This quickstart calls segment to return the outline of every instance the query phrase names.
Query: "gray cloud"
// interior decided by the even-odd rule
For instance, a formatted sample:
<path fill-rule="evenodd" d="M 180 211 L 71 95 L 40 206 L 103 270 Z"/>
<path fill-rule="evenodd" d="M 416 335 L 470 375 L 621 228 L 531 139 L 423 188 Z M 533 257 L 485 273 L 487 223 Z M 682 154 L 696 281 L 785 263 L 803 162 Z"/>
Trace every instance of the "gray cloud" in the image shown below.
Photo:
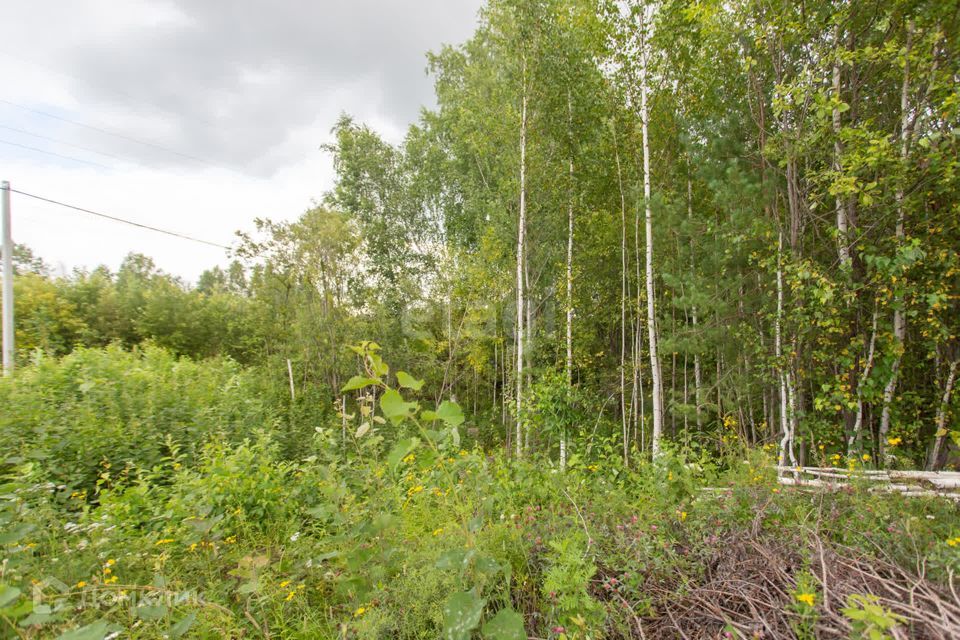
<path fill-rule="evenodd" d="M 298 160 L 322 143 L 319 131 L 325 134 L 342 110 L 378 124 L 385 134 L 395 138 L 417 117 L 420 106 L 433 104 L 431 80 L 425 74 L 425 53 L 447 42 L 460 42 L 471 34 L 480 0 L 326 1 L 199 0 L 145 1 L 117 4 L 94 0 L 88 3 L 34 2 L 17 37 L 30 40 L 30 29 L 47 28 L 43 36 L 58 40 L 43 63 L 69 76 L 69 90 L 85 111 L 73 117 L 248 173 L 264 176 Z M 198 163 L 162 151 L 86 131 L 75 131 L 73 138 L 106 150 L 124 153 L 150 165 L 186 166 Z"/>

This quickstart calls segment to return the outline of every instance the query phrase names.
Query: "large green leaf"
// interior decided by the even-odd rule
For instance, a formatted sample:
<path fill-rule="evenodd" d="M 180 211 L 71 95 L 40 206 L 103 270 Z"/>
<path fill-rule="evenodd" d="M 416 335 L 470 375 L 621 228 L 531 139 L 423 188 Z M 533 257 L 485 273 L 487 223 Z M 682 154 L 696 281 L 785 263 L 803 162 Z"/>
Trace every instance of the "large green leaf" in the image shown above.
<path fill-rule="evenodd" d="M 381 380 L 377 378 L 372 378 L 358 375 L 353 377 L 342 387 L 341 392 L 345 392 L 364 388 L 368 386 L 382 384 Z"/>
<path fill-rule="evenodd" d="M 143 605 L 136 608 L 135 612 L 138 617 L 144 620 L 157 620 L 166 616 L 168 612 L 168 608 L 163 605 Z"/>
<path fill-rule="evenodd" d="M 471 633 L 479 624 L 485 602 L 472 591 L 453 593 L 443 605 L 443 639 L 448 640 L 469 640 Z"/>
<path fill-rule="evenodd" d="M 461 409 L 457 403 L 449 401 L 443 401 L 436 411 L 422 411 L 421 418 L 428 421 L 442 420 L 449 426 L 455 427 L 463 423 L 465 419 Z"/>
<path fill-rule="evenodd" d="M 409 374 L 403 371 L 397 371 L 396 375 L 399 386 L 417 391 L 421 389 L 424 383 L 424 380 L 417 380 Z"/>
<path fill-rule="evenodd" d="M 524 628 L 523 619 L 521 615 L 514 611 L 509 609 L 501 609 L 493 618 L 485 623 L 482 628 L 482 632 L 485 640 L 527 640 L 527 635 Z"/>
<path fill-rule="evenodd" d="M 0 584 L 0 608 L 5 607 L 16 600 L 20 596 L 21 592 L 20 589 L 4 584 Z"/>
<path fill-rule="evenodd" d="M 466 551 L 459 549 L 453 549 L 442 553 L 435 563 L 435 567 L 442 570 L 453 569 L 459 569 L 464 563 Z"/>
<path fill-rule="evenodd" d="M 167 636 L 171 639 L 176 639 L 184 636 L 194 623 L 196 619 L 196 613 L 192 612 L 172 626 L 170 630 L 167 632 Z"/>
<path fill-rule="evenodd" d="M 406 402 L 398 391 L 389 388 L 381 397 L 380 402 L 380 406 L 383 413 L 394 425 L 398 424 L 411 415 L 416 409 L 418 405 L 414 402 Z"/>
<path fill-rule="evenodd" d="M 108 622 L 101 620 L 85 626 L 65 632 L 56 638 L 56 640 L 103 640 L 107 633 L 108 629 Z"/>
<path fill-rule="evenodd" d="M 35 525 L 27 523 L 22 523 L 0 534 L 0 544 L 11 544 L 17 542 L 36 529 Z"/>
<path fill-rule="evenodd" d="M 419 438 L 408 438 L 398 441 L 387 457 L 386 461 L 391 470 L 395 470 L 402 460 L 409 454 L 416 449 L 419 444 Z"/>
<path fill-rule="evenodd" d="M 449 401 L 443 401 L 437 411 L 437 417 L 450 426 L 455 427 L 463 423 L 465 419 L 461 409 L 457 403 Z"/>

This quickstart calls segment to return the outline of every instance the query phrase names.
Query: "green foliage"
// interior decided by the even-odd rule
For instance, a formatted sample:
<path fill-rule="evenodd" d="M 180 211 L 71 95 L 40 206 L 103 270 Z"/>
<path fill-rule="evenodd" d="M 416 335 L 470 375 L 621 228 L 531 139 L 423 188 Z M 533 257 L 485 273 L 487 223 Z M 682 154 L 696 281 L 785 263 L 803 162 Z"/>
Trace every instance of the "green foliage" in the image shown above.
<path fill-rule="evenodd" d="M 547 567 L 543 580 L 541 592 L 549 603 L 550 611 L 549 619 L 570 628 L 570 638 L 593 637 L 602 626 L 602 607 L 589 593 L 590 582 L 596 572 L 596 568 L 589 556 L 588 541 L 581 530 L 573 530 L 560 537 L 549 542 L 549 552 L 547 556 Z"/>
<path fill-rule="evenodd" d="M 892 637 L 888 632 L 893 630 L 899 623 L 907 621 L 904 617 L 894 613 L 879 604 L 879 598 L 872 595 L 851 594 L 847 600 L 847 607 L 842 609 L 842 613 L 851 621 L 853 629 L 852 637 L 858 640 L 885 640 Z"/>
<path fill-rule="evenodd" d="M 199 362 L 179 358 L 161 348 L 149 346 L 130 352 L 113 345 L 105 349 L 79 349 L 60 360 L 41 355 L 15 378 L 0 380 L 0 397 L 6 409 L 0 419 L 0 446 L 10 455 L 34 461 L 47 480 L 65 486 L 64 492 L 85 491 L 91 499 L 97 489 L 136 478 L 138 474 L 173 468 L 184 460 L 196 460 L 208 440 L 237 442 L 257 428 L 268 425 L 269 415 L 261 400 L 256 399 L 257 380 L 230 360 Z"/>

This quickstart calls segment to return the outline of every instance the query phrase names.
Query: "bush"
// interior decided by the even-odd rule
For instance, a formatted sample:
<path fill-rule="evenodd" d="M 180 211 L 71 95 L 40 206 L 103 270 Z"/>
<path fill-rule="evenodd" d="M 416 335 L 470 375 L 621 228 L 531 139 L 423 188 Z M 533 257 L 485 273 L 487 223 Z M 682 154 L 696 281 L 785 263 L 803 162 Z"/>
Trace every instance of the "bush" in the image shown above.
<path fill-rule="evenodd" d="M 92 497 L 98 486 L 110 485 L 138 470 L 192 462 L 210 439 L 237 442 L 268 422 L 268 412 L 253 392 L 251 375 L 230 359 L 215 359 L 198 362 L 176 357 L 168 351 L 151 345 L 128 352 L 116 345 L 102 349 L 79 349 L 59 360 L 38 354 L 32 364 L 0 383 L 0 402 L 5 407 L 0 417 L 0 449 L 38 462 L 46 472 L 45 479 L 73 490 L 86 490 Z"/>

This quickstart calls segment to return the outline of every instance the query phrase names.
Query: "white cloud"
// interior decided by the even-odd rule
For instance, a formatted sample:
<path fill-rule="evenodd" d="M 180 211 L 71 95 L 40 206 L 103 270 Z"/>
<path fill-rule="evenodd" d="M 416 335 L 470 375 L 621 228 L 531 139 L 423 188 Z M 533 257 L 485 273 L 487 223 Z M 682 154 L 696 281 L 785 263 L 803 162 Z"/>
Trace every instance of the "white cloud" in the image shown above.
<path fill-rule="evenodd" d="M 264 3 L 257 0 L 191 1 L 36 0 L 7 7 L 0 29 L 0 73 L 5 79 L 0 101 L 0 141 L 33 147 L 101 166 L 95 166 L 0 143 L 0 179 L 9 180 L 13 188 L 223 244 L 232 244 L 236 229 L 250 230 L 254 218 L 294 219 L 333 185 L 331 159 L 320 150 L 339 114 L 347 111 L 396 143 L 423 104 L 432 104 L 430 81 L 424 76 L 425 51 L 469 37 L 480 0 L 432 0 Z M 194 281 L 203 269 L 228 260 L 220 250 L 99 219 L 13 194 L 14 237 L 52 264 L 67 269 L 105 264 L 114 269 L 130 250 L 151 255 L 162 269 Z M 58 120 L 15 105 L 59 116 Z"/>

